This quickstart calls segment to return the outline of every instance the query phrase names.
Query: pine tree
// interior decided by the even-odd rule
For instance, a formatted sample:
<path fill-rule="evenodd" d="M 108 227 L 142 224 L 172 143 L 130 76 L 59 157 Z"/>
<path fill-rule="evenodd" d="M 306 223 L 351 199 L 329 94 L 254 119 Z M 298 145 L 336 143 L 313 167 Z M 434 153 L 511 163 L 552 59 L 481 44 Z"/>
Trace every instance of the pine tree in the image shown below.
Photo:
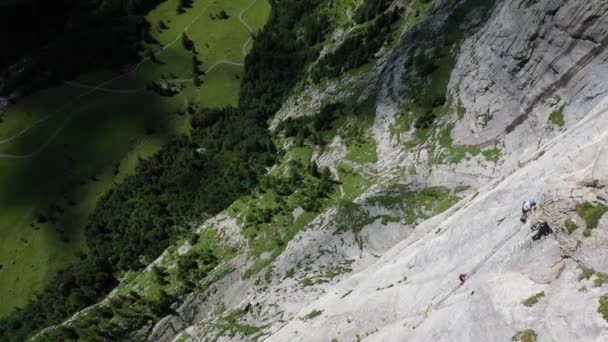
<path fill-rule="evenodd" d="M 318 170 L 318 166 L 316 162 L 317 161 L 311 161 L 310 165 L 309 166 L 310 173 L 313 177 L 318 178 L 319 178 L 320 175 Z"/>
<path fill-rule="evenodd" d="M 295 145 L 299 147 L 302 147 L 304 144 L 305 138 L 304 140 L 304 135 L 300 133 L 300 134 L 297 135 L 295 139 Z"/>
<path fill-rule="evenodd" d="M 321 172 L 321 179 L 325 180 L 326 181 L 330 181 L 332 179 L 331 172 L 328 167 L 324 167 Z"/>
<path fill-rule="evenodd" d="M 158 63 L 158 59 L 157 59 L 155 54 L 149 47 L 147 50 L 148 57 L 152 63 Z"/>
<path fill-rule="evenodd" d="M 185 31 L 182 35 L 182 44 L 185 49 L 189 51 L 190 51 L 194 48 L 194 44 L 193 42 L 188 36 L 186 32 Z"/>
<path fill-rule="evenodd" d="M 201 72 L 199 68 L 201 61 L 200 63 L 194 54 L 192 57 L 192 66 L 193 82 L 196 87 L 200 86 L 202 82 L 201 81 L 200 77 L 202 76 Z"/>

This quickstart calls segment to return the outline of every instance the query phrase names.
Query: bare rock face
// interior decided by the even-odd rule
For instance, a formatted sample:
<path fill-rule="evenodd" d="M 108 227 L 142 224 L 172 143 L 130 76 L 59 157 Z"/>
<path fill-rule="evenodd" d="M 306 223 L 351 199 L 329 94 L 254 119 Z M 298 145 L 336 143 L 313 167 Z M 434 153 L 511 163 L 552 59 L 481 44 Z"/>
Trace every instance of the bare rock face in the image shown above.
<path fill-rule="evenodd" d="M 596 164 L 604 146 L 605 133 L 608 126 L 608 99 L 598 104 L 577 127 L 562 137 L 543 146 L 543 154 L 530 159 L 517 171 L 489 183 L 480 189 L 476 197 L 471 196 L 463 200 L 460 208 L 419 225 L 413 233 L 383 255 L 378 261 L 328 290 L 326 294 L 302 308 L 299 318 L 314 310 L 322 314 L 315 320 L 294 319 L 267 339 L 271 341 L 324 341 L 328 339 L 353 340 L 358 336 L 367 341 L 508 341 L 520 331 L 533 329 L 541 341 L 601 341 L 608 333 L 608 323 L 597 313 L 598 297 L 607 289 L 594 287 L 590 281 L 579 281 L 580 268 L 592 265 L 597 271 L 606 272 L 605 263 L 599 261 L 606 239 L 604 219 L 589 238 L 583 240 L 572 254 L 564 254 L 563 248 L 569 239 L 580 239 L 580 232 L 569 234 L 562 229 L 563 218 L 575 216 L 575 207 L 578 202 L 596 200 L 599 193 L 594 189 L 559 180 L 572 174 L 575 179 L 579 172 Z M 538 198 L 546 211 L 555 233 L 534 241 L 530 225 L 519 222 L 519 204 L 523 196 Z M 531 304 L 526 299 L 542 292 L 537 303 Z M 466 282 L 461 285 L 458 278 L 461 273 L 467 274 Z"/>
<path fill-rule="evenodd" d="M 556 1 L 552 0 L 522 1 L 502 1 L 497 4 L 492 17 L 477 34 L 471 37 L 462 45 L 457 64 L 450 83 L 451 95 L 460 100 L 466 110 L 463 120 L 457 123 L 452 135 L 457 144 L 479 145 L 504 139 L 505 147 L 511 151 L 523 149 L 538 142 L 543 135 L 551 112 L 563 111 L 566 126 L 580 120 L 602 97 L 608 90 L 608 84 L 604 81 L 608 75 L 606 59 L 608 55 L 608 1 L 590 1 L 583 3 L 573 0 Z"/>

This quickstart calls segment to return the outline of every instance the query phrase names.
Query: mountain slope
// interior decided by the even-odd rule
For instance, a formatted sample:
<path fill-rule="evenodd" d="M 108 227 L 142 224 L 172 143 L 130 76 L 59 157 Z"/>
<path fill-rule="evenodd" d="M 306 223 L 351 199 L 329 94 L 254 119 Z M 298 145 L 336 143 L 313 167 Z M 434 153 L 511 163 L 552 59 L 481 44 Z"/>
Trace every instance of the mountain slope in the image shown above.
<path fill-rule="evenodd" d="M 600 299 L 608 293 L 608 265 L 606 261 L 608 174 L 606 164 L 608 135 L 607 58 L 608 1 L 593 0 L 582 5 L 575 0 L 449 1 L 401 1 L 385 7 L 370 21 L 359 23 L 355 14 L 367 1 L 337 9 L 322 2 L 319 11 L 342 16 L 330 38 L 322 42 L 322 52 L 270 122 L 273 138 L 281 150 L 277 162 L 251 195 L 243 197 L 173 246 L 144 271 L 124 281 L 106 301 L 37 336 L 40 340 L 57 329 L 74 329 L 95 319 L 95 311 L 132 292 L 142 296 L 181 289 L 171 308 L 175 311 L 156 322 L 147 321 L 137 333 L 143 338 L 156 341 L 352 341 L 476 341 L 481 340 L 602 341 L 608 333 L 608 312 L 601 313 Z M 531 230 L 533 224 L 520 222 L 520 202 L 535 197 L 552 232 L 542 236 Z M 365 64 L 354 63 L 366 53 L 357 46 L 373 46 L 379 31 L 385 39 Z M 386 19 L 391 30 L 375 30 Z M 468 275 L 463 285 L 458 279 L 461 273 Z"/>

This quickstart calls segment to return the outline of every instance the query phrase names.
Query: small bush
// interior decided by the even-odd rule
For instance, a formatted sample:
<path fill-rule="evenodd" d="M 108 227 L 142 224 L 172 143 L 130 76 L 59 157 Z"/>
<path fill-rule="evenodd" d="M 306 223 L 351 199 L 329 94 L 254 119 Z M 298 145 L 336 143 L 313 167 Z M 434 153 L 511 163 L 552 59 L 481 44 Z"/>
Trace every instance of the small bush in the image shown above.
<path fill-rule="evenodd" d="M 570 234 L 571 234 L 579 227 L 570 219 L 566 219 L 564 223 L 565 230 Z"/>
<path fill-rule="evenodd" d="M 593 205 L 589 202 L 585 202 L 577 205 L 576 210 L 579 215 L 585 222 L 588 229 L 592 229 L 596 228 L 599 221 L 603 214 L 608 211 L 608 207 L 602 204 Z"/>
<path fill-rule="evenodd" d="M 513 335 L 512 341 L 529 342 L 536 342 L 537 340 L 537 335 L 535 331 L 531 329 L 526 329 L 526 330 L 518 332 L 514 337 Z"/>
<path fill-rule="evenodd" d="M 541 298 L 545 296 L 545 295 L 544 291 L 540 291 L 542 292 L 537 293 L 523 301 L 522 304 L 528 307 L 531 307 L 537 303 Z"/>
<path fill-rule="evenodd" d="M 229 18 L 229 16 L 226 11 L 222 9 L 219 14 L 218 17 L 219 18 L 223 20 L 225 20 Z"/>
<path fill-rule="evenodd" d="M 322 314 L 323 310 L 314 310 L 312 311 L 306 315 L 305 315 L 303 319 L 306 320 L 314 319 Z"/>
<path fill-rule="evenodd" d="M 598 313 L 600 313 L 605 320 L 608 321 L 608 293 L 603 295 L 599 298 L 599 302 Z"/>
<path fill-rule="evenodd" d="M 482 151 L 482 155 L 484 156 L 487 161 L 496 162 L 500 159 L 501 151 L 499 148 L 495 148 L 491 149 Z"/>
<path fill-rule="evenodd" d="M 581 267 L 581 271 L 582 271 L 578 278 L 579 282 L 580 281 L 584 279 L 589 279 L 595 274 L 595 270 L 593 268 L 583 267 L 585 266 Z"/>
<path fill-rule="evenodd" d="M 560 127 L 564 127 L 565 123 L 563 115 L 564 105 L 557 110 L 552 112 L 549 117 L 549 121 L 555 125 Z"/>
<path fill-rule="evenodd" d="M 388 9 L 392 2 L 388 0 L 367 0 L 356 9 L 354 14 L 354 18 L 356 23 L 361 24 L 368 21 L 374 19 L 378 15 Z"/>
<path fill-rule="evenodd" d="M 595 273 L 596 277 L 594 280 L 594 286 L 597 287 L 601 287 L 604 283 L 608 283 L 608 274 L 600 272 Z"/>

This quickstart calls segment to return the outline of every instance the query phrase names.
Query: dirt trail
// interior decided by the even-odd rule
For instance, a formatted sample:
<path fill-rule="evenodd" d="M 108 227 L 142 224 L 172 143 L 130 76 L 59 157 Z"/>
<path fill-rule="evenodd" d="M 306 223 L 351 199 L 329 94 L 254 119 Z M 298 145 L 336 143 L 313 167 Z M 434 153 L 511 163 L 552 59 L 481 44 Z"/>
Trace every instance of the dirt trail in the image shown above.
<path fill-rule="evenodd" d="M 96 87 L 98 91 L 120 94 L 133 94 L 145 91 L 145 87 L 126 89 L 119 89 Z M 255 31 L 246 23 L 242 17 L 258 0 L 253 0 L 248 6 L 239 13 L 238 19 L 251 34 Z M 219 65 L 226 64 L 240 66 L 244 66 L 243 62 L 237 62 L 223 59 L 218 61 L 205 71 L 206 74 L 210 72 Z M 67 85 L 88 89 L 92 89 L 95 87 L 91 85 L 70 81 L 63 82 Z M 168 44 L 163 47 L 159 52 L 155 53 L 156 55 L 173 45 L 181 38 L 183 34 L 181 34 Z M 246 49 L 252 38 L 248 37 L 241 47 L 241 51 L 244 57 L 247 54 Z M 183 79 L 170 79 L 166 81 L 181 83 L 192 82 L 194 78 L 187 78 Z M 186 32 L 202 15 L 208 8 L 207 6 L 204 11 L 195 18 L 184 30 Z M 150 58 L 145 58 L 146 62 Z"/>
<path fill-rule="evenodd" d="M 75 87 L 87 89 L 88 90 L 72 99 L 50 114 L 36 121 L 32 124 L 10 137 L 0 140 L 0 144 L 8 143 L 20 137 L 38 125 L 50 119 L 56 114 L 66 109 L 65 108 L 79 100 L 97 91 L 128 95 L 144 91 L 146 88 L 126 89 L 114 89 L 105 87 L 106 85 L 123 78 L 137 71 L 142 65 L 150 60 L 150 57 L 145 57 L 130 70 L 107 80 L 96 85 L 89 85 L 71 81 L 65 81 L 64 84 Z M 0 159 L 26 159 L 34 157 L 44 150 L 58 135 L 72 118 L 72 114 L 59 126 L 39 148 L 32 152 L 25 154 L 4 154 L 0 153 Z M 253 32 L 250 26 L 244 21 L 242 17 L 258 0 L 253 0 L 248 6 L 239 13 L 238 19 L 246 28 L 249 32 Z M 204 73 L 208 73 L 221 64 L 226 64 L 240 66 L 244 66 L 243 63 L 224 60 L 219 60 L 207 69 Z M 187 32 L 193 24 L 197 22 L 208 9 L 210 5 L 202 10 L 189 24 L 184 27 L 183 32 Z M 180 40 L 184 33 L 180 33 L 177 37 L 154 54 L 158 55 L 173 45 Z M 194 79 L 182 79 L 168 80 L 174 82 L 190 82 Z M 242 46 L 242 51 L 245 55 L 245 48 L 251 38 L 250 36 Z M 81 107 L 79 111 L 83 110 L 86 107 Z"/>

